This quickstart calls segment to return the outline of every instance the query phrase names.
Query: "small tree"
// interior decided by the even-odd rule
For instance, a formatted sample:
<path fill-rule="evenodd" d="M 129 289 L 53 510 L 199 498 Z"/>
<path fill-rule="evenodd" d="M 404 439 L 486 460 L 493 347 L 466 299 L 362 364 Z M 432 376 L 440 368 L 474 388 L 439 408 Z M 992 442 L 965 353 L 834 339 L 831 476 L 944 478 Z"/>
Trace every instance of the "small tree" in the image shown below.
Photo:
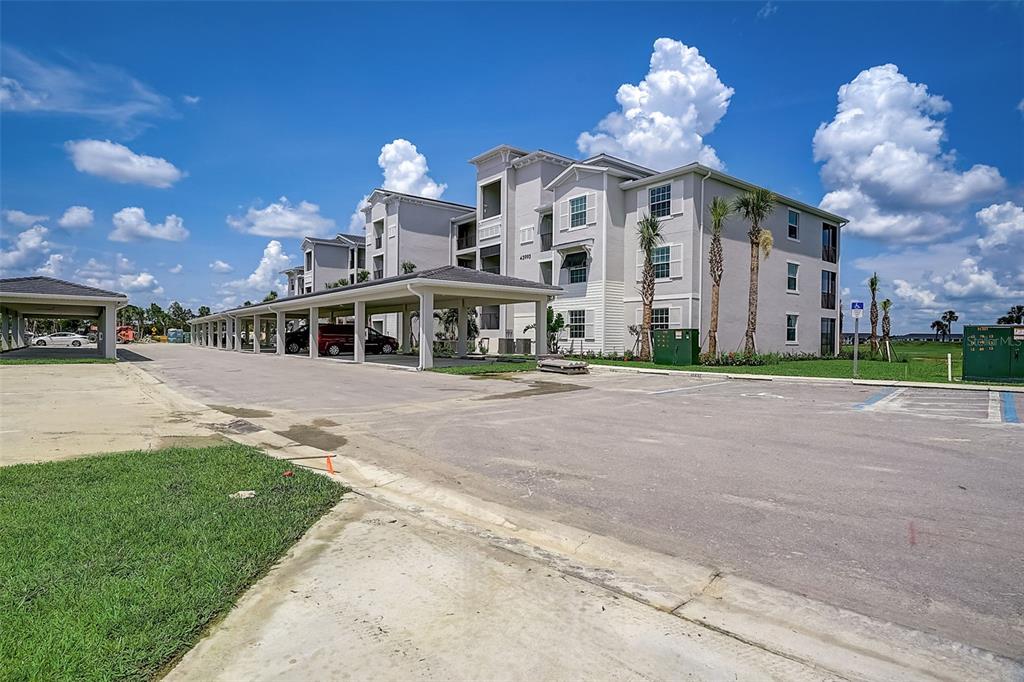
<path fill-rule="evenodd" d="M 565 326 L 565 321 L 562 313 L 556 313 L 550 305 L 546 309 L 547 325 L 548 349 L 549 353 L 558 353 L 558 337 Z M 523 332 L 525 333 L 534 329 L 536 325 L 532 323 L 524 327 Z"/>
<path fill-rule="evenodd" d="M 876 299 L 879 285 L 879 278 L 876 271 L 869 280 L 868 284 L 871 297 L 870 310 L 870 321 L 871 329 L 870 342 L 872 354 L 877 357 L 879 351 L 879 345 L 877 331 L 879 319 L 879 313 Z"/>
<path fill-rule="evenodd" d="M 661 225 L 657 217 L 646 215 L 639 220 L 636 230 L 639 250 L 645 255 L 642 270 L 640 291 L 642 303 L 642 317 L 640 347 L 640 360 L 649 362 L 651 358 L 650 333 L 656 280 L 653 262 L 653 251 L 662 243 Z"/>
<path fill-rule="evenodd" d="M 360 283 L 364 282 L 368 280 L 370 276 L 370 272 L 364 269 L 358 271 L 357 274 L 356 282 Z"/>
<path fill-rule="evenodd" d="M 252 305 L 252 303 L 250 300 L 246 300 L 243 304 L 243 307 L 248 307 Z"/>
<path fill-rule="evenodd" d="M 347 278 L 341 278 L 333 282 L 328 283 L 325 285 L 325 289 L 333 289 L 340 288 L 348 286 L 350 282 Z"/>
<path fill-rule="evenodd" d="M 1007 314 L 998 318 L 996 324 L 1024 324 L 1024 305 L 1014 305 L 1009 310 Z"/>
<path fill-rule="evenodd" d="M 400 266 L 403 274 L 409 274 L 413 273 L 416 269 L 416 264 L 408 260 L 403 260 Z"/>
<path fill-rule="evenodd" d="M 958 320 L 959 318 L 958 314 L 953 310 L 947 310 L 942 314 L 941 319 L 944 324 L 944 330 L 943 335 L 947 341 L 952 331 L 952 324 Z"/>
<path fill-rule="evenodd" d="M 881 303 L 881 307 L 883 314 L 881 322 L 882 330 L 882 344 L 885 350 L 886 357 L 889 362 L 892 362 L 890 341 L 891 329 L 891 324 L 890 311 L 892 304 L 891 299 L 884 299 Z"/>
<path fill-rule="evenodd" d="M 930 327 L 935 333 L 935 340 L 938 342 L 943 335 L 944 337 L 946 325 L 941 319 L 937 319 L 931 323 Z"/>

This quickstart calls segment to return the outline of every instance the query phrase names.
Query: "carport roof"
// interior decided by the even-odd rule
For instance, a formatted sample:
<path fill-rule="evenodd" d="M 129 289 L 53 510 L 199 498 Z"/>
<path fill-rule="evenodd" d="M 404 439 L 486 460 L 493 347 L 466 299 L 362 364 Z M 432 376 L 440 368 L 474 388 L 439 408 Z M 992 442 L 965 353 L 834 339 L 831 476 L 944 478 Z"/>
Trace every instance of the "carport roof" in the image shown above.
<path fill-rule="evenodd" d="M 7 294 L 40 295 L 45 296 L 86 297 L 114 299 L 127 299 L 126 294 L 101 289 L 68 281 L 42 276 L 32 276 L 0 279 L 0 293 Z"/>

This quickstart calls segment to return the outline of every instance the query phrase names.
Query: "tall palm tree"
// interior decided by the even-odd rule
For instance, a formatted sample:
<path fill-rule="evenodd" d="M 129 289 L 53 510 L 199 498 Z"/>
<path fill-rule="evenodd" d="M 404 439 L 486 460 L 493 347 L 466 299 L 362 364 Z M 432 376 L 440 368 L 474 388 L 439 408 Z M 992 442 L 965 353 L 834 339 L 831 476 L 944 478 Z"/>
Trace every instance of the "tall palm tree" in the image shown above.
<path fill-rule="evenodd" d="M 882 345 L 884 346 L 886 355 L 888 361 L 892 362 L 890 340 L 891 330 L 891 325 L 890 310 L 892 306 L 892 301 L 888 298 L 881 301 L 881 307 L 883 314 L 881 323 L 882 333 Z"/>
<path fill-rule="evenodd" d="M 721 197 L 715 196 L 709 206 L 712 235 L 709 251 L 709 269 L 712 282 L 710 322 L 708 336 L 708 353 L 713 357 L 718 354 L 717 336 L 719 317 L 720 293 L 720 287 L 724 269 L 724 257 L 721 236 L 723 224 L 732 211 L 730 203 Z"/>
<path fill-rule="evenodd" d="M 640 292 L 643 306 L 641 332 L 640 359 L 644 361 L 650 361 L 651 355 L 650 335 L 653 303 L 655 292 L 655 277 L 653 261 L 653 252 L 663 241 L 660 220 L 648 214 L 641 218 L 637 226 L 638 247 L 644 254 L 644 259 Z"/>
<path fill-rule="evenodd" d="M 938 341 L 945 333 L 946 325 L 941 319 L 937 319 L 931 323 L 930 327 L 935 333 L 935 340 Z"/>
<path fill-rule="evenodd" d="M 1009 310 L 1007 314 L 997 319 L 997 324 L 1020 324 L 1024 323 L 1024 305 L 1014 305 Z"/>
<path fill-rule="evenodd" d="M 941 319 L 944 324 L 944 337 L 948 338 L 951 334 L 952 328 L 952 323 L 957 321 L 959 318 L 958 314 L 953 310 L 947 310 L 942 314 Z"/>
<path fill-rule="evenodd" d="M 879 343 L 877 331 L 879 316 L 877 301 L 876 302 L 879 283 L 880 282 L 876 271 L 869 280 L 868 284 L 871 296 L 870 313 L 871 334 L 870 339 L 871 350 L 873 355 L 877 356 L 879 352 Z"/>
<path fill-rule="evenodd" d="M 754 188 L 737 197 L 733 203 L 733 209 L 751 223 L 748 235 L 750 243 L 750 274 L 747 323 L 744 346 L 744 352 L 750 354 L 755 353 L 755 342 L 758 300 L 758 278 L 761 253 L 766 259 L 772 250 L 773 242 L 771 232 L 760 225 L 773 213 L 776 196 L 771 191 L 761 188 Z"/>

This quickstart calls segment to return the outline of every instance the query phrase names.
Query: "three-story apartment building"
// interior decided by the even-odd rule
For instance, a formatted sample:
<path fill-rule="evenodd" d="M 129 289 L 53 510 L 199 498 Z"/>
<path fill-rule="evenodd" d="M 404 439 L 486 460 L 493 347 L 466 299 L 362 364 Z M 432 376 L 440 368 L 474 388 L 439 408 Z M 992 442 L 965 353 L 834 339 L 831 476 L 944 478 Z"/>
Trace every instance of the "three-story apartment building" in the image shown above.
<path fill-rule="evenodd" d="M 359 271 L 365 269 L 365 245 L 362 240 L 351 235 L 339 234 L 331 239 L 307 237 L 302 241 L 303 264 L 281 271 L 288 278 L 287 292 L 289 296 L 323 290 L 331 284 L 343 279 L 355 283 Z"/>

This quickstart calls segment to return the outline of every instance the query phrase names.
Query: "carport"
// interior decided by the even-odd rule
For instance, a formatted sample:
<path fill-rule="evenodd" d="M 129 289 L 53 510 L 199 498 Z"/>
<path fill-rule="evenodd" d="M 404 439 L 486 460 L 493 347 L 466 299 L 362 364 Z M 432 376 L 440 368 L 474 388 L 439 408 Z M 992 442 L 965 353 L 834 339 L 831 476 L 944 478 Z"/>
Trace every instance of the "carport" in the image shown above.
<path fill-rule="evenodd" d="M 265 352 L 273 340 L 278 355 L 285 354 L 285 337 L 288 321 L 295 320 L 305 321 L 309 330 L 309 357 L 318 357 L 317 324 L 309 324 L 314 321 L 353 318 L 355 339 L 365 339 L 368 318 L 373 315 L 396 313 L 401 317 L 400 336 L 403 346 L 410 339 L 410 330 L 418 332 L 418 339 L 434 339 L 435 320 L 433 314 L 435 310 L 455 309 L 459 310 L 455 355 L 460 356 L 467 354 L 467 309 L 480 306 L 531 303 L 535 305 L 536 355 L 547 354 L 547 304 L 562 291 L 560 287 L 454 266 L 444 266 L 410 274 L 353 284 L 342 288 L 304 294 L 253 305 L 230 309 L 192 320 L 192 344 L 235 351 Z M 417 369 L 428 369 L 434 366 L 433 343 L 420 342 Z M 365 362 L 365 349 L 362 343 L 355 343 L 353 362 Z"/>
<path fill-rule="evenodd" d="M 36 276 L 0 279 L 0 332 L 3 350 L 11 350 L 27 346 L 26 323 L 29 318 L 97 319 L 98 336 L 97 345 L 101 357 L 116 359 L 116 310 L 128 303 L 127 295 L 49 277 Z"/>

